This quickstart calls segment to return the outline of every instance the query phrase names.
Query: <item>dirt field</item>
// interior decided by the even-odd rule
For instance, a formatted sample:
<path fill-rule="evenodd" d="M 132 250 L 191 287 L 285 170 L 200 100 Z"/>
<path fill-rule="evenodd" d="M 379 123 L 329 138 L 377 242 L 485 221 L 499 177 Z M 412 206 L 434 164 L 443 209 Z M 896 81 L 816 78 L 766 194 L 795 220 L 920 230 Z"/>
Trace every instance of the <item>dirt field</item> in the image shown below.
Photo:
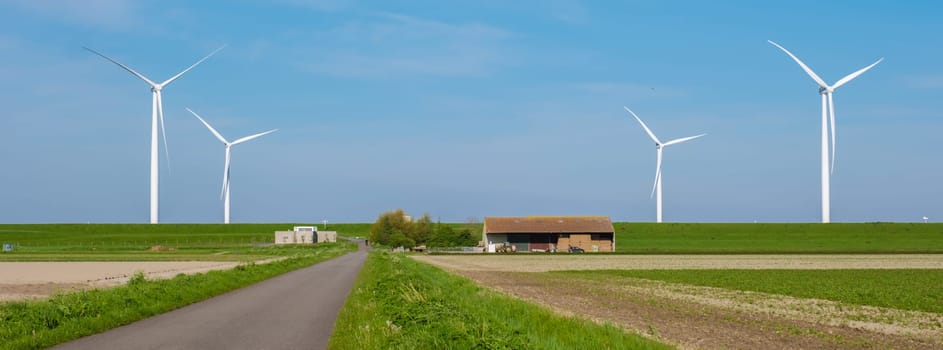
<path fill-rule="evenodd" d="M 564 270 L 635 269 L 823 269 L 943 269 L 943 254 L 937 255 L 927 254 L 921 255 L 727 255 L 571 255 L 516 254 L 518 255 L 435 255 L 415 256 L 417 260 L 432 263 L 445 268 L 459 270 L 537 272 Z"/>
<path fill-rule="evenodd" d="M 886 348 L 917 349 L 943 348 L 943 315 L 931 313 L 852 305 L 829 301 L 679 284 L 624 277 L 585 277 L 541 272 L 558 270 L 613 269 L 707 269 L 730 268 L 745 269 L 778 268 L 801 269 L 874 268 L 943 268 L 943 255 L 859 255 L 703 256 L 520 256 L 497 255 L 493 256 L 415 256 L 417 260 L 431 263 L 508 294 L 547 306 L 563 314 L 579 315 L 603 322 L 612 322 L 632 331 L 687 349 L 786 349 Z"/>
<path fill-rule="evenodd" d="M 150 279 L 173 277 L 180 273 L 190 274 L 232 268 L 238 265 L 238 262 L 221 262 L 202 261 L 198 262 L 0 262 L 0 301 L 43 298 L 60 291 L 106 287 L 126 283 L 130 276 L 139 271 L 143 272 Z"/>

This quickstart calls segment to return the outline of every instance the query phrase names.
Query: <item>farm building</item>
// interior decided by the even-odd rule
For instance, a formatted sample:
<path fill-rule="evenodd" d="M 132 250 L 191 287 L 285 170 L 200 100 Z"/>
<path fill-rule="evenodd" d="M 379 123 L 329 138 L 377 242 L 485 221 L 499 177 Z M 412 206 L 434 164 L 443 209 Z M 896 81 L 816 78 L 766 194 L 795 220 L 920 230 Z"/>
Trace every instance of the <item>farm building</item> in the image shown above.
<path fill-rule="evenodd" d="M 606 216 L 529 216 L 527 217 L 488 217 L 484 218 L 483 239 L 490 253 L 494 251 L 492 247 L 496 244 L 507 243 L 515 247 L 517 252 L 548 251 L 567 251 L 570 246 L 579 247 L 588 252 L 611 252 L 615 250 L 614 229 L 610 218 Z"/>

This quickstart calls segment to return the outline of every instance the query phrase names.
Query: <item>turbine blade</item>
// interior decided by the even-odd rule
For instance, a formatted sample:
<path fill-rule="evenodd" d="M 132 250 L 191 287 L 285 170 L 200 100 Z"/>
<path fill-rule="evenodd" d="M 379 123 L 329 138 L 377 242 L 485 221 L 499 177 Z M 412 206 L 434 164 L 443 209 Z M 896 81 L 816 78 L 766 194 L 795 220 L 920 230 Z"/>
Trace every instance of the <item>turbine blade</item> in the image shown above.
<path fill-rule="evenodd" d="M 828 102 L 830 110 L 831 143 L 831 159 L 830 174 L 834 172 L 835 157 L 836 149 L 836 118 L 834 109 L 833 96 L 833 92 L 827 93 L 828 98 Z"/>
<path fill-rule="evenodd" d="M 224 45 L 212 52 L 184 70 L 160 84 L 161 87 L 168 85 L 175 80 L 204 61 L 214 55 L 221 50 L 227 46 Z"/>
<path fill-rule="evenodd" d="M 219 133 L 208 123 L 196 113 L 187 107 L 186 110 L 188 111 L 200 120 L 211 132 L 214 136 L 216 136 L 219 140 L 225 144 L 229 145 L 229 142 Z"/>
<path fill-rule="evenodd" d="M 870 65 L 859 70 L 844 77 L 834 84 L 833 90 L 841 86 L 849 82 L 875 66 L 885 58 L 881 58 Z"/>
<path fill-rule="evenodd" d="M 659 182 L 661 174 L 661 168 L 662 160 L 663 148 L 657 148 L 657 152 L 656 173 L 650 198 L 653 198 Z"/>
<path fill-rule="evenodd" d="M 647 126 L 636 114 L 626 107 L 624 106 L 625 110 L 632 114 L 643 127 L 644 129 L 647 133 L 652 139 L 655 143 L 660 145 L 661 143 L 658 139 L 654 134 Z"/>
<path fill-rule="evenodd" d="M 681 143 L 701 137 L 706 135 L 706 133 L 699 135 L 681 138 L 669 141 L 664 144 L 664 146 L 668 146 Z"/>
<path fill-rule="evenodd" d="M 129 72 L 134 75 L 143 80 L 153 87 L 158 85 L 146 77 L 127 66 L 103 54 L 91 49 L 87 47 L 83 47 L 84 49 L 102 57 L 108 60 Z"/>
<path fill-rule="evenodd" d="M 220 197 L 222 200 L 225 192 L 228 187 L 229 181 L 230 162 L 231 156 L 231 148 L 227 145 L 225 153 L 225 160 L 224 169 L 223 182 Z"/>
<path fill-rule="evenodd" d="M 166 136 L 165 125 L 163 116 L 162 103 L 162 96 L 160 90 L 154 90 L 157 98 L 157 106 L 160 126 L 164 144 L 164 151 L 167 161 L 168 171 L 172 170 L 170 163 L 169 150 Z"/>
<path fill-rule="evenodd" d="M 778 44 L 770 40 L 768 40 L 769 43 L 779 48 L 792 58 L 796 62 L 802 67 L 802 68 L 820 87 L 825 88 L 829 88 L 828 84 L 826 83 L 815 73 L 805 64 L 798 58 L 786 49 Z"/>
<path fill-rule="evenodd" d="M 277 131 L 279 129 L 275 129 L 264 132 L 252 135 L 241 138 L 234 141 L 230 144 L 234 145 L 249 141 L 256 138 L 260 137 L 273 132 Z"/>

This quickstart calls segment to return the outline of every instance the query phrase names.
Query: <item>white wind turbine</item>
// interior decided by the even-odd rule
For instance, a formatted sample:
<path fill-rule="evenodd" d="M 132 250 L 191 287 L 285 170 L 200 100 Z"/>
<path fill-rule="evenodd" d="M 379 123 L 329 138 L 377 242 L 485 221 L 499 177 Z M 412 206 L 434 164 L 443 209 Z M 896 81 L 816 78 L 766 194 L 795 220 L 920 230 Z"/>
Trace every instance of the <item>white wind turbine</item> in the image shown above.
<path fill-rule="evenodd" d="M 185 108 L 197 118 L 209 129 L 211 133 L 225 145 L 225 162 L 221 197 L 224 201 L 224 223 L 227 224 L 230 222 L 230 170 L 231 148 L 233 146 L 265 135 L 277 131 L 277 129 L 275 129 L 241 138 L 231 142 L 228 141 L 208 123 L 196 113 L 188 108 Z"/>
<path fill-rule="evenodd" d="M 157 131 L 159 119 L 166 154 L 169 162 L 169 153 L 167 153 L 167 145 L 163 117 L 161 90 L 178 78 L 224 48 L 224 45 L 198 61 L 176 75 L 160 83 L 156 83 L 125 65 L 103 54 L 89 48 L 83 47 L 87 50 L 98 55 L 119 66 L 135 76 L 143 80 L 151 86 L 152 96 L 151 144 L 150 185 L 150 223 L 154 224 L 158 223 L 159 209 L 158 148 L 158 140 Z"/>
<path fill-rule="evenodd" d="M 822 223 L 830 223 L 830 176 L 834 169 L 836 138 L 836 125 L 833 98 L 834 91 L 839 87 L 847 83 L 872 68 L 883 60 L 882 57 L 875 62 L 838 80 L 834 85 L 829 85 L 798 58 L 786 49 L 773 41 L 768 40 L 769 43 L 775 46 L 783 51 L 793 59 L 819 86 L 819 92 L 822 97 L 822 118 L 821 161 Z M 831 132 L 831 156 L 829 153 L 829 123 Z"/>
<path fill-rule="evenodd" d="M 626 107 L 623 108 L 637 119 L 647 133 L 655 143 L 657 156 L 656 171 L 655 180 L 651 196 L 656 196 L 656 222 L 661 223 L 662 221 L 662 186 L 661 169 L 663 153 L 663 148 L 672 145 L 677 144 L 698 138 L 707 134 L 705 134 L 675 139 L 662 143 L 640 118 L 636 114 Z"/>

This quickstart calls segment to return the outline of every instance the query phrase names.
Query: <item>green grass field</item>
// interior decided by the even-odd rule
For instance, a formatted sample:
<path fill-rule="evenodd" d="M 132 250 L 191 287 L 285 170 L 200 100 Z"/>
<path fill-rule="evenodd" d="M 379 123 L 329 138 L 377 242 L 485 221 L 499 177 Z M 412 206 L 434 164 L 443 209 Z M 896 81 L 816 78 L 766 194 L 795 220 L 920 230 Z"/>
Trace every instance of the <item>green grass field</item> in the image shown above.
<path fill-rule="evenodd" d="M 943 270 L 929 270 L 908 269 L 904 270 L 612 270 L 549 272 L 553 274 L 574 274 L 583 277 L 592 276 L 603 279 L 615 277 L 629 277 L 738 290 L 752 291 L 797 297 L 830 300 L 850 304 L 876 306 L 908 310 L 943 313 Z"/>
<path fill-rule="evenodd" d="M 256 260 L 290 253 L 291 247 L 272 248 L 267 246 L 274 242 L 274 231 L 289 230 L 294 226 L 311 225 L 303 224 L 282 223 L 278 224 L 164 224 L 155 225 L 145 224 L 0 224 L 0 243 L 11 243 L 16 246 L 13 253 L 0 253 L 0 261 L 162 261 L 167 260 L 190 261 L 198 260 L 231 261 Z M 370 224 L 328 224 L 328 230 L 337 231 L 340 236 L 362 236 L 369 231 Z M 149 251 L 154 246 L 163 246 L 165 251 Z"/>
<path fill-rule="evenodd" d="M 588 320 L 557 315 L 547 309 L 499 294 L 483 288 L 464 278 L 449 274 L 433 266 L 417 262 L 402 255 L 375 252 L 370 255 L 339 316 L 329 347 L 333 349 L 664 349 L 668 346 L 625 332 L 614 326 L 597 324 Z"/>
<path fill-rule="evenodd" d="M 943 224 L 893 223 L 772 224 L 766 223 L 746 224 L 670 223 L 621 223 L 614 223 L 617 252 L 628 253 L 661 254 L 684 253 L 849 253 L 943 253 Z"/>
<path fill-rule="evenodd" d="M 635 254 L 726 253 L 943 253 L 943 224 L 895 223 L 771 224 L 637 223 L 615 222 L 617 252 Z M 46 254 L 52 259 L 56 255 L 61 255 L 64 260 L 93 258 L 95 254 L 111 256 L 143 252 L 156 245 L 181 248 L 176 251 L 157 254 L 141 254 L 133 259 L 177 259 L 190 259 L 194 256 L 217 254 L 234 256 L 252 254 L 251 249 L 254 245 L 272 243 L 274 230 L 289 230 L 297 224 L 283 223 L 279 224 L 72 224 L 0 224 L 0 242 L 17 244 L 17 253 Z M 340 236 L 367 238 L 372 224 L 368 223 L 328 224 L 327 230 L 337 231 Z M 0 260 L 11 260 L 10 254 L 0 254 Z M 476 233 L 481 231 L 482 224 L 472 224 Z M 470 224 L 456 223 L 455 227 L 463 228 Z"/>

